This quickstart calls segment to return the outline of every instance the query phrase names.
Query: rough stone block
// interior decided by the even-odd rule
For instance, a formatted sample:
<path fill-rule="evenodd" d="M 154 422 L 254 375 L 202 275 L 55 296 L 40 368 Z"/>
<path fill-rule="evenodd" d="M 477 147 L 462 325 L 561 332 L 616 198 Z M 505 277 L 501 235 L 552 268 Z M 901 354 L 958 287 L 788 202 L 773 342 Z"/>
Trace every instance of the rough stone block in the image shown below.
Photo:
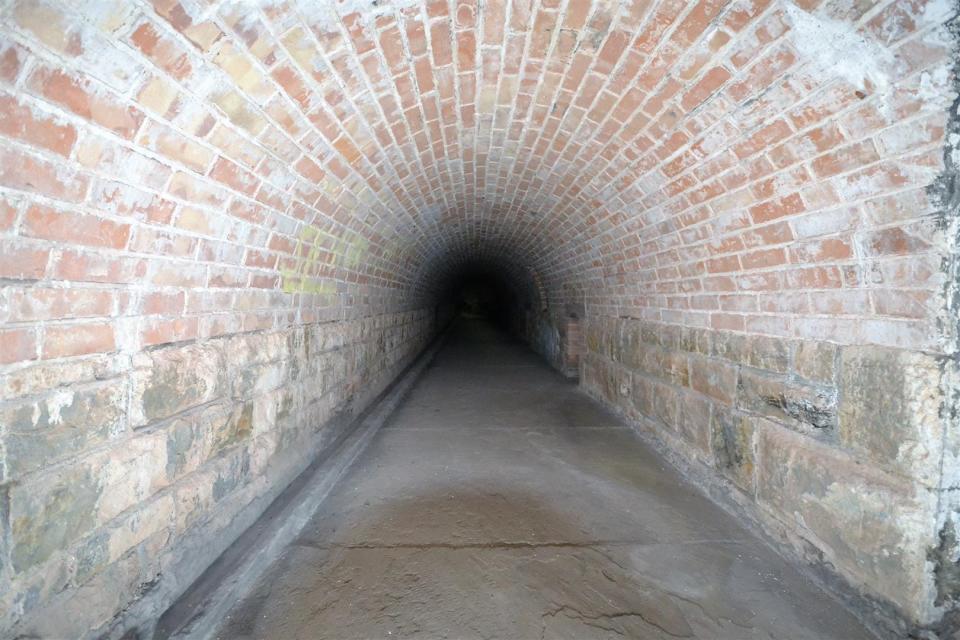
<path fill-rule="evenodd" d="M 754 495 L 754 473 L 756 457 L 754 447 L 754 418 L 720 407 L 714 407 L 710 424 L 711 445 L 716 468 L 742 490 L 751 495 Z"/>
<path fill-rule="evenodd" d="M 746 353 L 748 348 L 747 344 L 748 336 L 738 333 L 733 333 L 725 331 L 716 331 L 712 333 L 711 342 L 711 350 L 710 355 L 737 363 L 745 361 Z"/>
<path fill-rule="evenodd" d="M 634 370 L 641 370 L 646 354 L 651 348 L 641 340 L 641 327 L 638 321 L 628 319 L 623 322 L 619 335 L 618 348 L 618 361 L 628 368 Z"/>
<path fill-rule="evenodd" d="M 212 499 L 217 503 L 250 479 L 250 453 L 245 448 L 236 450 L 223 459 L 217 470 L 217 474 L 212 487 Z"/>
<path fill-rule="evenodd" d="M 102 492 L 102 485 L 94 470 L 85 464 L 79 464 L 54 473 L 48 474 L 35 479 L 28 484 L 13 485 L 10 490 L 10 514 L 11 560 L 14 571 L 23 571 L 46 560 L 50 556 L 92 529 L 98 522 L 96 511 Z"/>
<path fill-rule="evenodd" d="M 768 374 L 744 369 L 740 371 L 737 394 L 737 405 L 741 410 L 762 415 L 780 422 L 802 432 L 819 437 L 830 438 L 835 433 L 837 411 L 835 394 L 831 391 L 815 387 L 791 380 L 784 376 Z"/>
<path fill-rule="evenodd" d="M 633 379 L 632 392 L 632 405 L 642 415 L 671 429 L 675 429 L 679 418 L 679 394 L 676 388 L 659 382 L 654 378 L 642 375 L 634 375 Z"/>
<path fill-rule="evenodd" d="M 175 532 L 181 534 L 189 529 L 203 517 L 213 503 L 213 486 L 216 479 L 216 473 L 212 469 L 192 474 L 184 479 L 176 485 L 174 490 L 175 510 Z"/>
<path fill-rule="evenodd" d="M 603 322 L 599 319 L 593 318 L 586 322 L 585 335 L 585 340 L 588 350 L 593 353 L 599 355 L 604 355 L 603 350 L 603 330 L 602 332 Z"/>
<path fill-rule="evenodd" d="M 679 393 L 679 413 L 676 425 L 679 435 L 699 453 L 704 460 L 710 460 L 713 456 L 711 445 L 711 414 L 712 406 L 711 402 L 690 392 L 681 391 Z"/>
<path fill-rule="evenodd" d="M 207 407 L 199 415 L 192 413 L 173 421 L 164 431 L 166 435 L 166 465 L 167 477 L 171 481 L 195 470 L 219 451 L 249 439 L 252 429 L 251 425 L 253 402 L 229 405 L 218 404 Z"/>
<path fill-rule="evenodd" d="M 793 369 L 797 375 L 811 381 L 822 383 L 833 383 L 835 376 L 835 364 L 838 348 L 834 345 L 829 343 L 812 341 L 799 341 L 796 346 Z"/>
<path fill-rule="evenodd" d="M 46 605 L 55 595 L 64 591 L 71 583 L 73 575 L 68 563 L 50 561 L 40 570 L 15 575 L 8 588 L 0 590 L 0 622 L 9 628 L 17 621 L 35 612 L 41 614 L 48 609 Z"/>
<path fill-rule="evenodd" d="M 152 535 L 170 528 L 174 512 L 174 496 L 167 494 L 139 506 L 134 511 L 111 526 L 100 530 L 81 544 L 75 556 L 77 560 L 77 583 L 84 583 L 108 565 L 119 560 L 126 552 L 145 541 Z"/>
<path fill-rule="evenodd" d="M 889 348 L 864 346 L 843 348 L 840 378 L 839 442 L 845 447 L 900 474 L 916 479 L 930 487 L 938 483 L 945 420 L 940 416 L 944 400 L 940 387 L 943 363 L 935 356 Z"/>
<path fill-rule="evenodd" d="M 118 442 L 112 449 L 91 459 L 88 464 L 95 470 L 100 479 L 102 488 L 100 499 L 97 504 L 96 514 L 99 522 L 107 522 L 135 504 L 145 500 L 169 484 L 166 471 L 167 463 L 166 434 L 158 432 L 145 434 Z"/>
<path fill-rule="evenodd" d="M 641 344 L 637 353 L 637 370 L 679 386 L 689 386 L 688 360 L 685 354 L 673 351 L 667 351 Z"/>
<path fill-rule="evenodd" d="M 10 400 L 23 396 L 41 394 L 57 390 L 57 388 L 116 377 L 124 368 L 121 358 L 113 355 L 99 355 L 76 361 L 60 362 L 53 364 L 44 363 L 8 372 L 0 375 L 0 397 Z"/>
<path fill-rule="evenodd" d="M 791 346 L 790 342 L 776 337 L 759 335 L 748 336 L 746 357 L 743 362 L 748 365 L 757 368 L 780 373 L 786 373 L 789 369 Z"/>
<path fill-rule="evenodd" d="M 693 356 L 689 356 L 689 366 L 690 387 L 727 405 L 732 405 L 734 401 L 737 382 L 737 367 L 721 361 Z"/>
<path fill-rule="evenodd" d="M 757 492 L 759 502 L 823 553 L 824 560 L 856 584 L 869 585 L 871 592 L 897 604 L 908 616 L 922 620 L 926 616 L 928 603 L 932 601 L 926 566 L 926 548 L 931 540 L 936 500 L 933 494 L 911 483 L 861 464 L 841 451 L 768 422 L 758 423 L 758 460 Z"/>
<path fill-rule="evenodd" d="M 36 401 L 0 405 L 0 424 L 6 425 L 6 472 L 10 478 L 17 478 L 71 455 L 75 455 L 118 434 L 122 430 L 125 411 L 125 385 L 120 379 L 105 384 L 75 390 L 67 388 L 48 395 Z"/>
<path fill-rule="evenodd" d="M 711 353 L 716 357 L 760 369 L 781 373 L 788 372 L 790 359 L 790 342 L 770 336 L 737 334 L 723 331 L 714 333 L 711 340 Z"/>
<path fill-rule="evenodd" d="M 215 399 L 223 393 L 225 388 L 223 358 L 220 350 L 209 344 L 168 348 L 141 354 L 135 364 L 137 368 L 134 375 L 131 408 L 131 423 L 136 426 L 142 425 L 169 417 L 189 408 Z"/>
<path fill-rule="evenodd" d="M 280 362 L 271 362 L 262 364 L 255 364 L 237 371 L 230 377 L 231 390 L 231 396 L 239 400 L 248 398 L 276 389 L 288 380 L 287 366 Z"/>
<path fill-rule="evenodd" d="M 700 354 L 705 356 L 710 355 L 712 348 L 712 340 L 714 333 L 708 329 L 693 327 L 683 327 L 680 340 L 679 347 L 681 351 Z"/>
<path fill-rule="evenodd" d="M 652 346 L 661 346 L 661 339 L 660 332 L 663 325 L 660 325 L 648 322 L 640 322 L 641 341 Z"/>

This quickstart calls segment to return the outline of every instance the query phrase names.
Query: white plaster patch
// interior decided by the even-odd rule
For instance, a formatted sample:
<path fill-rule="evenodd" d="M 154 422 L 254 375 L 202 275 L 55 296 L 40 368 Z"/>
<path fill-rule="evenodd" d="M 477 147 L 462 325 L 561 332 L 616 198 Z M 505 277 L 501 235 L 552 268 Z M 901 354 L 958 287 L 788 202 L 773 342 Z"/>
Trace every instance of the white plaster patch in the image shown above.
<path fill-rule="evenodd" d="M 859 34 L 853 26 L 833 19 L 813 15 L 788 2 L 785 6 L 786 15 L 791 26 L 789 36 L 796 50 L 814 67 L 823 73 L 835 76 L 862 90 L 870 89 L 885 93 L 890 86 L 889 71 L 895 64 L 895 59 L 891 52 L 877 43 Z"/>
<path fill-rule="evenodd" d="M 72 405 L 74 400 L 75 395 L 73 391 L 65 390 L 58 392 L 46 401 L 50 425 L 57 425 L 61 424 L 63 420 L 61 414 L 63 409 Z"/>
<path fill-rule="evenodd" d="M 931 71 L 921 72 L 917 94 L 923 101 L 922 109 L 930 111 L 942 112 L 949 106 L 951 99 L 951 81 L 949 67 L 941 66 Z"/>
<path fill-rule="evenodd" d="M 953 0 L 929 0 L 924 6 L 919 18 L 919 22 L 924 25 L 939 25 L 944 23 L 952 17 L 956 9 Z"/>
<path fill-rule="evenodd" d="M 394 0 L 388 3 L 381 0 L 339 0 L 335 3 L 313 0 L 293 0 L 296 10 L 311 26 L 322 30 L 337 31 L 339 27 L 339 17 L 357 13 L 363 16 L 365 20 L 373 20 L 377 17 L 410 7 L 415 7 L 421 4 L 421 0 Z M 243 16 L 237 24 L 242 28 L 250 28 L 253 15 L 252 9 L 264 9 L 277 5 L 277 0 L 226 0 L 223 4 L 223 9 L 229 11 L 235 8 L 242 9 Z"/>

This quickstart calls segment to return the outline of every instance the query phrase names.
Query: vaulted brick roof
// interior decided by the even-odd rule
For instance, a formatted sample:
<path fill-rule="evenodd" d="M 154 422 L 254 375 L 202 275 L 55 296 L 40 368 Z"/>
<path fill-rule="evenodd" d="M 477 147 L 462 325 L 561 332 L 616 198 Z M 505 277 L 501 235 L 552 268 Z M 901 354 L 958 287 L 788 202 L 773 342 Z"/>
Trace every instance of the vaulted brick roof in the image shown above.
<path fill-rule="evenodd" d="M 939 294 L 937 238 L 923 217 L 935 208 L 924 189 L 941 172 L 950 46 L 940 2 L 870 4 L 749 1 L 466 0 L 313 2 L 308 0 L 104 2 L 9 2 L 3 17 L 11 27 L 2 47 L 5 117 L 2 182 L 10 210 L 25 211 L 15 236 L 4 238 L 4 273 L 80 281 L 138 282 L 157 289 L 204 287 L 211 297 L 236 292 L 240 311 L 218 328 L 186 327 L 184 335 L 285 322 L 290 312 L 308 317 L 418 305 L 441 275 L 478 258 L 504 265 L 519 279 L 540 278 L 554 301 L 576 298 L 603 312 L 739 330 L 863 339 L 865 317 L 882 342 L 922 344 L 932 321 L 931 299 Z M 50 264 L 40 257 L 53 241 L 65 245 Z"/>

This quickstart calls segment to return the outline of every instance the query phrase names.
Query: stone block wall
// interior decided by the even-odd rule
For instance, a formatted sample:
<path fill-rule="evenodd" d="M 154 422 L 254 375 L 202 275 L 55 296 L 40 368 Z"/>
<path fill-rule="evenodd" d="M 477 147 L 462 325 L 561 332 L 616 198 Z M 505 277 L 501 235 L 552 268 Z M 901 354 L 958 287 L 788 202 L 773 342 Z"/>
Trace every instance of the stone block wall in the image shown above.
<path fill-rule="evenodd" d="M 155 618 L 263 509 L 307 464 L 330 448 L 354 418 L 415 357 L 434 333 L 432 309 L 237 334 L 201 341 L 160 346 L 131 356 L 108 353 L 66 363 L 40 364 L 0 374 L 0 424 L 4 424 L 2 458 L 3 563 L 0 569 L 0 636 L 73 637 L 125 629 L 124 611 L 133 606 Z"/>
<path fill-rule="evenodd" d="M 922 625 L 938 619 L 943 598 L 934 579 L 935 565 L 927 560 L 938 546 L 938 514 L 946 487 L 943 483 L 944 440 L 952 425 L 946 388 L 955 383 L 955 363 L 947 357 L 881 346 L 843 346 L 831 343 L 677 326 L 625 318 L 593 318 L 588 323 L 582 382 L 587 390 L 626 415 L 672 450 L 723 479 L 731 497 L 748 508 L 771 534 L 792 544 L 800 555 L 837 573 L 884 609 L 892 603 L 904 617 Z"/>

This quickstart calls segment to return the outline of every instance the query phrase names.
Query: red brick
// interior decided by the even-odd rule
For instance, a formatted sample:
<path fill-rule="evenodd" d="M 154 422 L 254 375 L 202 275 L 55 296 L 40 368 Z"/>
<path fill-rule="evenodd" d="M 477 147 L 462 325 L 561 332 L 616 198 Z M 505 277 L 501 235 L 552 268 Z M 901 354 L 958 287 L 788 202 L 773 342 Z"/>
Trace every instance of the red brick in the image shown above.
<path fill-rule="evenodd" d="M 89 82 L 69 75 L 57 69 L 39 68 L 31 74 L 29 82 L 32 88 L 51 101 L 64 107 L 70 111 L 127 139 L 132 139 L 143 119 L 143 113 L 131 106 L 125 106 L 117 99 L 93 88 Z"/>
<path fill-rule="evenodd" d="M 252 196 L 257 192 L 261 181 L 254 175 L 240 167 L 236 164 L 224 158 L 219 158 L 214 165 L 210 173 L 210 177 L 241 193 Z"/>
<path fill-rule="evenodd" d="M 605 74 L 609 74 L 627 49 L 631 38 L 629 34 L 621 30 L 617 30 L 608 34 L 603 46 L 597 55 L 597 61 L 595 64 L 595 69 L 598 73 Z"/>
<path fill-rule="evenodd" d="M 107 256 L 92 252 L 81 252 L 70 250 L 63 250 L 53 267 L 53 277 L 60 280 L 66 280 L 78 282 L 91 282 L 123 284 L 139 282 L 146 276 L 147 264 L 144 260 L 138 258 Z"/>
<path fill-rule="evenodd" d="M 27 280 L 39 279 L 44 276 L 49 256 L 49 250 L 22 243 L 15 239 L 0 239 L 0 278 L 6 279 Z"/>
<path fill-rule="evenodd" d="M 176 293 L 154 292 L 145 295 L 142 302 L 142 313 L 150 315 L 178 315 L 182 313 L 184 309 L 185 299 L 185 294 L 181 292 Z"/>
<path fill-rule="evenodd" d="M 690 111 L 699 105 L 715 92 L 731 77 L 729 71 L 722 67 L 715 67 L 708 71 L 697 84 L 684 95 L 681 104 L 685 110 Z"/>
<path fill-rule="evenodd" d="M 688 45 L 696 40 L 706 31 L 709 24 L 719 13 L 727 3 L 723 0 L 700 0 L 690 11 L 685 19 L 678 25 L 673 34 L 672 39 L 682 46 Z"/>
<path fill-rule="evenodd" d="M 33 205 L 26 212 L 23 223 L 23 235 L 72 244 L 118 249 L 125 248 L 130 235 L 130 225 L 111 221 L 91 215 L 58 210 L 40 205 Z"/>
<path fill-rule="evenodd" d="M 16 203 L 2 199 L 0 199 L 0 232 L 10 230 L 13 226 L 16 220 L 18 212 L 18 207 Z"/>
<path fill-rule="evenodd" d="M 34 330 L 30 329 L 0 329 L 0 365 L 32 360 L 37 359 L 37 345 Z"/>
<path fill-rule="evenodd" d="M 780 119 L 763 127 L 752 135 L 745 141 L 736 145 L 734 149 L 735 154 L 741 159 L 746 158 L 775 144 L 783 140 L 791 134 L 789 126 L 785 120 Z"/>
<path fill-rule="evenodd" d="M 900 227 L 894 227 L 881 230 L 873 231 L 866 234 L 862 244 L 869 255 L 883 256 L 888 255 L 904 255 L 924 252 L 931 247 L 931 242 L 918 233 L 911 233 L 911 230 Z"/>
<path fill-rule="evenodd" d="M 838 288 L 842 286 L 842 279 L 840 270 L 837 267 L 831 266 L 829 267 L 813 267 L 788 271 L 784 273 L 784 280 L 786 288 L 797 289 L 821 289 Z"/>
<path fill-rule="evenodd" d="M 57 119 L 39 112 L 12 96 L 0 95 L 0 112 L 3 116 L 0 120 L 0 133 L 36 146 L 50 150 L 63 156 L 69 156 L 77 137 L 76 131 L 73 126 L 63 123 Z"/>
<path fill-rule="evenodd" d="M 854 170 L 879 160 L 880 156 L 870 140 L 846 146 L 831 153 L 816 158 L 812 164 L 813 169 L 817 176 L 823 178 Z"/>
<path fill-rule="evenodd" d="M 417 83 L 421 93 L 428 93 L 434 90 L 434 83 L 433 68 L 428 57 L 419 58 L 415 63 L 415 70 Z"/>
<path fill-rule="evenodd" d="M 792 262 L 823 262 L 850 259 L 853 255 L 853 247 L 849 241 L 839 238 L 826 238 L 818 240 L 807 242 L 790 249 Z"/>
<path fill-rule="evenodd" d="M 741 255 L 740 258 L 744 270 L 769 268 L 786 263 L 786 256 L 784 250 L 778 248 L 776 249 L 767 249 L 753 252 Z"/>
<path fill-rule="evenodd" d="M 8 43 L 0 43 L 0 80 L 10 83 L 14 83 L 23 65 L 23 52 L 15 45 Z"/>
<path fill-rule="evenodd" d="M 43 358 L 48 359 L 110 352 L 115 349 L 114 332 L 111 324 L 103 323 L 90 324 L 47 325 L 44 330 L 43 345 Z"/>
<path fill-rule="evenodd" d="M 32 288 L 11 290 L 9 305 L 9 321 L 26 322 L 44 320 L 106 316 L 112 315 L 114 297 L 112 291 L 93 289 L 30 287 Z"/>
<path fill-rule="evenodd" d="M 750 207 L 749 211 L 754 223 L 758 224 L 782 217 L 799 213 L 805 210 L 804 204 L 798 193 L 779 198 L 757 205 Z"/>
<path fill-rule="evenodd" d="M 474 68 L 475 64 L 476 48 L 476 41 L 473 32 L 463 32 L 457 34 L 457 48 L 458 70 L 462 72 L 467 71 Z"/>
<path fill-rule="evenodd" d="M 0 145 L 0 185 L 15 189 L 27 191 L 70 202 L 81 202 L 85 197 L 88 188 L 89 178 L 71 167 L 61 167 L 31 154 Z"/>
<path fill-rule="evenodd" d="M 185 318 L 163 319 L 152 318 L 146 319 L 141 330 L 141 345 L 149 346 L 195 339 L 198 334 L 198 317 Z"/>
<path fill-rule="evenodd" d="M 434 65 L 438 67 L 451 64 L 452 60 L 451 36 L 448 23 L 442 21 L 438 21 L 431 24 L 430 31 L 430 37 L 431 47 Z"/>
<path fill-rule="evenodd" d="M 92 191 L 90 199 L 91 204 L 100 210 L 116 215 L 159 224 L 169 224 L 176 204 L 164 198 L 118 182 L 108 181 L 102 181 L 97 183 Z"/>

